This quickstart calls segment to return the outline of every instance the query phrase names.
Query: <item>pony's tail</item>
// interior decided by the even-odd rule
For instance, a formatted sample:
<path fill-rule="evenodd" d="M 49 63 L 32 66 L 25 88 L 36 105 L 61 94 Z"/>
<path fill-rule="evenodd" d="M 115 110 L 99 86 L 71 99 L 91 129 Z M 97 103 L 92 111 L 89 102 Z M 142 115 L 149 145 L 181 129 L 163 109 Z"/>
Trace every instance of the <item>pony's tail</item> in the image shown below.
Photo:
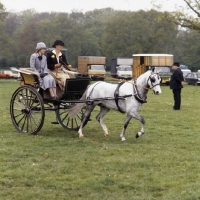
<path fill-rule="evenodd" d="M 76 103 L 78 104 L 74 104 L 76 105 L 72 107 L 68 109 L 67 110 L 67 111 L 69 118 L 75 118 L 82 109 L 86 104 L 87 103 Z M 86 100 L 86 98 L 87 88 L 86 90 L 80 99 L 81 100 Z"/>

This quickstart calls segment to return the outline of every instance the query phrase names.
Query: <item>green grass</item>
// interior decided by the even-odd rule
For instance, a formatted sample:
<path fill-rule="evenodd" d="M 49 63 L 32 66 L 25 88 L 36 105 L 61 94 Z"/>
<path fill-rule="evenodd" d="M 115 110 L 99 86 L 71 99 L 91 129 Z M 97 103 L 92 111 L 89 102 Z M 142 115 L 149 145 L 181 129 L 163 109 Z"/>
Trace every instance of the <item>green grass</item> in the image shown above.
<path fill-rule="evenodd" d="M 122 128 L 125 115 L 112 111 L 107 114 L 104 120 L 109 130 L 109 138 L 103 138 L 103 131 L 95 118 L 98 112 L 97 107 L 92 114 L 92 121 L 83 130 L 85 138 L 79 140 L 77 132 L 64 130 L 60 125 L 54 125 L 50 123 L 55 119 L 55 113 L 47 111 L 44 125 L 40 132 L 35 136 L 18 133 L 12 125 L 9 113 L 9 105 L 12 94 L 18 86 L 18 82 L 14 80 L 0 80 L 0 137 L 1 141 L 0 150 L 0 199 L 12 200 L 15 199 L 25 200 L 30 199 L 56 199 L 60 200 L 65 199 L 96 199 L 120 200 L 123 199 L 143 200 L 162 199 L 172 200 L 181 199 L 187 200 L 200 199 L 200 177 L 199 173 L 200 167 L 200 144 L 199 123 L 200 105 L 199 101 L 200 87 L 186 85 L 182 91 L 182 104 L 181 111 L 172 111 L 173 99 L 171 90 L 166 86 L 162 86 L 162 95 L 156 96 L 149 92 L 148 97 L 148 103 L 143 105 L 140 114 L 146 119 L 145 134 L 140 138 L 135 140 L 135 134 L 141 129 L 141 124 L 137 121 L 132 119 L 126 131 L 126 142 L 121 142 L 119 135 Z"/>

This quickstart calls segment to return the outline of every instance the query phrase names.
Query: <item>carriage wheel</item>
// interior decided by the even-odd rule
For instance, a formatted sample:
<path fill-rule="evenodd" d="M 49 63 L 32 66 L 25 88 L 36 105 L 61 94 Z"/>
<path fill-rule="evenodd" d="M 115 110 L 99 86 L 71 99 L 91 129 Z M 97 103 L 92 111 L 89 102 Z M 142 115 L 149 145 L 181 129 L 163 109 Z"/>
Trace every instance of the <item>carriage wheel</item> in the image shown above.
<path fill-rule="evenodd" d="M 85 108 L 81 108 L 83 109 L 73 118 L 70 118 L 68 115 L 67 109 L 68 109 L 74 106 L 76 104 L 66 103 L 62 103 L 58 106 L 60 107 L 56 110 L 56 115 L 59 122 L 62 126 L 63 127 L 66 129 L 73 130 L 78 130 L 79 128 L 81 123 L 82 117 L 85 111 Z M 86 124 L 85 122 L 84 127 Z"/>
<path fill-rule="evenodd" d="M 18 131 L 24 133 L 33 134 L 37 134 L 37 132 L 39 132 L 43 125 L 45 116 L 43 100 L 39 93 L 38 93 L 36 89 L 30 86 L 22 86 L 17 89 L 12 96 L 12 98 L 10 104 L 10 113 L 12 121 L 13 124 Z"/>

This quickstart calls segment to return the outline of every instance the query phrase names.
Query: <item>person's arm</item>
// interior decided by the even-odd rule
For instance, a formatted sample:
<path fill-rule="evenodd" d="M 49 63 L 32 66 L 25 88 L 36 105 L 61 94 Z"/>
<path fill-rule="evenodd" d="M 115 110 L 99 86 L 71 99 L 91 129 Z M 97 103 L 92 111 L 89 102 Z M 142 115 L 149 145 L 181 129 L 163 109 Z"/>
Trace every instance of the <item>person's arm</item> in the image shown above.
<path fill-rule="evenodd" d="M 182 70 L 180 74 L 181 83 L 182 87 L 184 84 L 184 80 L 183 73 Z"/>
<path fill-rule="evenodd" d="M 63 53 L 62 55 L 62 60 L 65 65 L 69 65 L 68 61 L 67 60 L 65 55 Z M 61 63 L 62 63 L 62 62 L 61 61 Z"/>
<path fill-rule="evenodd" d="M 44 62 L 45 60 L 44 65 L 44 73 L 48 73 L 47 63 L 47 59 L 46 56 L 42 56 L 44 57 Z"/>
<path fill-rule="evenodd" d="M 51 56 L 55 54 L 48 53 L 47 56 L 47 68 L 51 70 L 52 72 L 55 68 L 55 63 L 52 62 L 52 60 Z"/>
<path fill-rule="evenodd" d="M 175 70 L 174 75 L 174 79 L 175 77 L 176 82 L 182 85 L 183 85 L 184 80 L 182 72 L 183 71 Z"/>
<path fill-rule="evenodd" d="M 32 54 L 30 58 L 30 67 L 34 72 L 38 72 L 36 68 L 35 69 L 36 62 L 36 58 L 34 54 Z"/>
<path fill-rule="evenodd" d="M 71 69 L 72 67 L 68 62 L 68 60 L 67 60 L 65 55 L 63 53 L 62 55 L 61 62 L 67 70 L 71 71 L 70 67 Z"/>

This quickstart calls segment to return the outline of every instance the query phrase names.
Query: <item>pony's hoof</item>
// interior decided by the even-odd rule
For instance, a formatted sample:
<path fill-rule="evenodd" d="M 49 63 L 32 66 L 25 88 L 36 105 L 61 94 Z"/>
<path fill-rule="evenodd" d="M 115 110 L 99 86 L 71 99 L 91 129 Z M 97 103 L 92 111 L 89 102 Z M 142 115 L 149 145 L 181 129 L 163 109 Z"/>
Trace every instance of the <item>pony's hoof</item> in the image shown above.
<path fill-rule="evenodd" d="M 121 138 L 121 141 L 124 142 L 127 140 L 125 138 Z"/>
<path fill-rule="evenodd" d="M 144 134 L 144 132 L 138 132 L 135 137 L 138 138 Z"/>
<path fill-rule="evenodd" d="M 106 137 L 108 137 L 108 134 L 106 133 L 104 133 L 104 137 L 108 138 Z"/>
<path fill-rule="evenodd" d="M 84 135 L 79 135 L 79 138 L 84 138 Z"/>

